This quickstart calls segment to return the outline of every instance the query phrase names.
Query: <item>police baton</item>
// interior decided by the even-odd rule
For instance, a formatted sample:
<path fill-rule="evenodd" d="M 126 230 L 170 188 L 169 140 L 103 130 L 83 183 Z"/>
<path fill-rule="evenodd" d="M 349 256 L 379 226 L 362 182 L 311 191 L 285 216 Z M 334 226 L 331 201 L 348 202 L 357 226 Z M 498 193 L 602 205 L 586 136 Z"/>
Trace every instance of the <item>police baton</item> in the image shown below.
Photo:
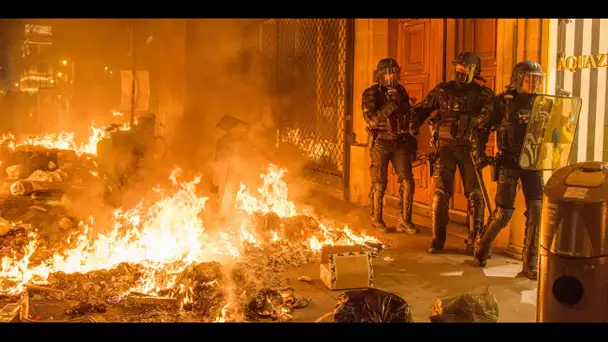
<path fill-rule="evenodd" d="M 485 204 L 491 218 L 491 216 L 493 211 L 491 205 L 489 197 L 481 171 L 476 162 L 472 151 L 469 151 L 469 155 L 473 164 L 475 171 L 476 176 L 483 195 Z"/>

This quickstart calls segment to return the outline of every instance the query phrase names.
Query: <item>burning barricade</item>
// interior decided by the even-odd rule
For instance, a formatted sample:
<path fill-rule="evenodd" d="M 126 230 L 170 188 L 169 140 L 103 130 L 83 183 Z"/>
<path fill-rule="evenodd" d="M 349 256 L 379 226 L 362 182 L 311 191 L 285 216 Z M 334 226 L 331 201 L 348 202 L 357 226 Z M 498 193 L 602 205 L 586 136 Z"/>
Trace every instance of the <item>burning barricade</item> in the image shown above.
<path fill-rule="evenodd" d="M 156 198 L 141 202 L 133 208 L 109 210 L 99 218 L 75 218 L 61 205 L 53 205 L 53 200 L 65 203 L 65 197 L 80 198 L 73 194 L 99 178 L 94 156 L 96 151 L 86 147 L 102 137 L 101 132 L 80 147 L 71 141 L 66 149 L 38 155 L 36 165 L 25 163 L 8 165 L 24 165 L 11 169 L 13 178 L 3 203 L 23 201 L 23 211 L 43 213 L 48 223 L 17 213 L 3 210 L 0 225 L 0 293 L 5 296 L 6 305 L 13 303 L 16 297 L 35 292 L 29 304 L 59 301 L 55 314 L 36 314 L 33 309 L 28 314 L 44 320 L 103 314 L 106 320 L 129 321 L 188 321 L 289 320 L 294 309 L 303 308 L 310 302 L 310 298 L 298 298 L 280 271 L 318 261 L 323 247 L 342 245 L 354 246 L 366 253 L 377 254 L 383 244 L 375 238 L 324 222 L 320 218 L 299 212 L 287 196 L 287 186 L 282 179 L 285 171 L 271 164 L 262 178 L 263 183 L 255 195 L 243 184 L 237 193 L 235 209 L 227 225 L 203 224 L 207 198 L 199 195 L 196 190 L 200 177 L 187 181 L 178 180 L 180 170 L 176 169 L 170 176 L 172 187 L 168 189 L 155 188 Z M 42 229 L 43 224 L 51 224 L 52 228 Z"/>

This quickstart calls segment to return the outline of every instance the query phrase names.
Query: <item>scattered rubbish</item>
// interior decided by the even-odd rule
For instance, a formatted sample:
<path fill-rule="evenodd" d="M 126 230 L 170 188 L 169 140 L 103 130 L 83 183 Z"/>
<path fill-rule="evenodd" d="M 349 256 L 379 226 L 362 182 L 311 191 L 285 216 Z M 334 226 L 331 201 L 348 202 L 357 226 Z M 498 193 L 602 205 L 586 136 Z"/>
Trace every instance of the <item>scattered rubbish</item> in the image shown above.
<path fill-rule="evenodd" d="M 257 321 L 264 318 L 268 318 L 274 320 L 288 320 L 292 317 L 290 315 L 294 308 L 304 307 L 308 305 L 311 299 L 303 299 L 299 307 L 297 307 L 298 300 L 292 288 L 287 288 L 282 290 L 264 289 L 260 290 L 256 296 L 252 298 L 245 310 L 245 315 L 248 320 Z"/>
<path fill-rule="evenodd" d="M 29 316 L 29 296 L 23 295 L 12 303 L 6 304 L 0 311 L 0 321 L 5 323 L 22 321 Z"/>
<path fill-rule="evenodd" d="M 490 277 L 513 278 L 515 278 L 521 270 L 521 264 L 520 263 L 516 264 L 512 264 L 500 266 L 490 267 L 486 267 L 482 269 L 485 276 Z"/>
<path fill-rule="evenodd" d="M 461 295 L 437 299 L 436 303 L 431 310 L 430 317 L 431 322 L 497 322 L 499 317 L 499 310 L 497 301 L 493 293 L 489 292 L 489 288 L 486 288 Z"/>
<path fill-rule="evenodd" d="M 372 255 L 368 253 L 360 252 L 361 247 L 357 246 L 324 246 L 322 252 L 320 270 L 320 280 L 331 290 L 337 290 L 373 287 L 374 282 L 373 277 L 373 272 Z"/>
<path fill-rule="evenodd" d="M 118 223 L 112 212 L 93 211 L 89 200 L 93 189 L 104 188 L 106 176 L 93 160 L 95 156 L 80 157 L 74 154 L 40 147 L 33 151 L 19 151 L 11 162 L 2 161 L 8 176 L 2 184 L 0 230 L 0 259 L 14 261 L 8 269 L 23 272 L 24 281 L 3 278 L 0 282 L 2 288 L 23 290 L 24 297 L 32 296 L 34 313 L 29 321 L 62 321 L 63 315 L 76 316 L 68 321 L 137 321 L 141 322 L 182 321 L 226 321 L 246 318 L 250 320 L 292 320 L 293 309 L 307 308 L 313 301 L 308 297 L 297 297 L 293 289 L 286 288 L 290 280 L 279 272 L 319 261 L 319 248 L 324 250 L 322 260 L 326 271 L 325 284 L 334 289 L 351 288 L 366 288 L 374 285 L 371 259 L 387 246 L 364 234 L 358 236 L 347 227 L 339 228 L 321 222 L 318 218 L 305 215 L 284 216 L 263 211 L 251 213 L 244 226 L 249 234 L 242 233 L 243 245 L 228 249 L 240 258 L 228 268 L 216 262 L 195 263 L 189 260 L 180 260 L 166 267 L 158 267 L 144 259 L 118 263 L 110 262 L 105 266 L 101 263 L 73 271 L 64 264 L 72 261 L 81 266 L 88 261 L 88 253 L 105 252 L 91 239 L 109 223 Z M 0 308 L 5 308 L 1 320 L 13 320 L 25 311 L 14 302 L 2 302 Z M 21 260 L 32 267 L 47 266 L 50 272 L 32 275 L 20 265 Z M 333 242 L 358 245 L 328 250 L 321 247 Z M 71 260 L 73 252 L 82 247 L 87 248 L 82 260 Z M 140 229 L 143 223 L 121 222 L 126 231 L 127 225 Z M 312 283 L 311 276 L 299 276 L 298 281 Z M 91 316 L 104 312 L 104 318 Z M 109 240 L 117 235 L 103 235 Z M 31 281 L 41 285 L 26 284 Z M 109 310 L 117 306 L 121 310 Z M 231 238 L 227 233 L 226 242 Z"/>
<path fill-rule="evenodd" d="M 160 297 L 144 296 L 140 296 L 130 295 L 126 297 L 124 304 L 127 307 L 135 305 L 162 305 L 175 306 L 179 306 L 179 301 L 175 298 Z"/>
<path fill-rule="evenodd" d="M 520 302 L 526 304 L 536 305 L 537 299 L 537 288 L 530 290 L 525 290 L 521 291 L 521 297 Z"/>
<path fill-rule="evenodd" d="M 5 219 L 0 217 L 0 236 L 6 235 L 9 232 L 14 229 L 15 229 L 15 226 L 9 221 Z"/>
<path fill-rule="evenodd" d="M 351 291 L 341 294 L 338 300 L 339 302 L 334 314 L 334 318 L 335 322 L 348 323 L 409 323 L 413 321 L 409 306 L 405 300 L 394 294 L 375 289 L 368 289 L 359 291 Z"/>
<path fill-rule="evenodd" d="M 5 170 L 8 176 L 8 178 L 13 179 L 18 179 L 23 177 L 27 177 L 27 171 L 25 165 L 20 164 L 18 165 L 13 165 L 6 168 Z"/>
<path fill-rule="evenodd" d="M 107 311 L 107 307 L 103 304 L 92 304 L 84 302 L 80 302 L 79 304 L 72 306 L 65 311 L 66 315 L 71 316 L 79 315 L 83 315 L 91 313 L 102 313 Z"/>
<path fill-rule="evenodd" d="M 298 299 L 294 307 L 294 308 L 299 309 L 306 307 L 311 303 L 312 299 L 308 297 L 303 297 L 305 298 Z"/>
<path fill-rule="evenodd" d="M 302 282 L 306 282 L 308 283 L 312 282 L 312 278 L 308 276 L 301 276 L 297 279 Z"/>
<path fill-rule="evenodd" d="M 69 228 L 73 227 L 73 223 L 69 218 L 65 217 L 59 221 L 59 225 L 60 229 L 65 230 L 69 229 Z"/>

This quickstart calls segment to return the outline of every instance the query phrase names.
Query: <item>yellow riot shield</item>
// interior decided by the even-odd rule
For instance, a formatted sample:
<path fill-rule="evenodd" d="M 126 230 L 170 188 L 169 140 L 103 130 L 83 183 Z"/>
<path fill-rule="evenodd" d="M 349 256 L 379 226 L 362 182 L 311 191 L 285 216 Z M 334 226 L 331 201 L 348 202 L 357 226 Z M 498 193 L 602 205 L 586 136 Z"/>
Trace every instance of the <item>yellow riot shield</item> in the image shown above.
<path fill-rule="evenodd" d="M 569 158 L 577 126 L 582 104 L 582 98 L 545 95 L 536 95 L 532 109 L 519 161 L 521 169 L 545 171 L 543 170 L 555 170 L 567 165 Z"/>

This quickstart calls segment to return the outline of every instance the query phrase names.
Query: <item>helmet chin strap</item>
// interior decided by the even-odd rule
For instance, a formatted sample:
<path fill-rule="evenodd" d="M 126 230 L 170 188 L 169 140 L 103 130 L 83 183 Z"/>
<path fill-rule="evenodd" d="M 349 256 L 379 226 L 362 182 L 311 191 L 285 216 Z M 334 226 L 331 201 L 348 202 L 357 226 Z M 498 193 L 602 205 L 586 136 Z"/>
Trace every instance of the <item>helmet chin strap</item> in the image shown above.
<path fill-rule="evenodd" d="M 456 78 L 456 82 L 458 86 L 464 89 L 471 87 L 471 86 L 473 82 L 465 82 L 461 80 L 457 79 Z"/>

